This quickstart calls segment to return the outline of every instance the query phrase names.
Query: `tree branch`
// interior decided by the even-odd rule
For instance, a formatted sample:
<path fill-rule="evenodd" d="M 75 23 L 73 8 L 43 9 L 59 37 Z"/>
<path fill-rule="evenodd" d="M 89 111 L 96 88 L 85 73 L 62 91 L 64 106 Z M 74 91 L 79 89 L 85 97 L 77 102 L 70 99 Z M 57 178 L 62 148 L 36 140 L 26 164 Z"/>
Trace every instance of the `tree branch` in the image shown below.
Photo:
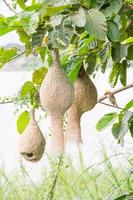
<path fill-rule="evenodd" d="M 124 108 L 117 106 L 117 107 L 113 105 L 103 102 L 98 102 L 101 104 L 111 107 L 116 108 L 122 110 L 124 110 Z"/>
<path fill-rule="evenodd" d="M 10 6 L 11 5 L 7 3 L 6 0 L 3 0 L 3 1 L 10 11 L 14 13 L 15 14 L 16 14 L 15 10 Z"/>
<path fill-rule="evenodd" d="M 113 91 L 112 92 L 113 96 L 114 95 L 123 91 L 129 89 L 133 87 L 133 83 L 130 84 L 124 87 L 122 87 Z M 98 103 L 102 103 L 100 102 L 104 100 L 108 97 L 107 96 L 103 95 L 105 96 L 100 97 L 98 101 Z"/>
<path fill-rule="evenodd" d="M 6 104 L 13 103 L 19 101 L 19 98 L 17 94 L 13 96 L 10 96 L 6 97 L 8 96 L 4 97 L 0 97 L 0 104 Z"/>
<path fill-rule="evenodd" d="M 100 97 L 97 103 L 103 104 L 107 106 L 113 107 L 119 109 L 124 109 L 124 108 L 117 106 L 119 107 L 116 107 L 110 104 L 102 102 L 102 101 L 106 99 L 107 98 L 104 94 L 104 96 Z M 4 104 L 13 103 L 19 101 L 17 97 L 18 96 L 15 96 L 10 99 L 6 100 L 2 100 L 1 99 L 0 104 Z M 128 89 L 132 88 L 133 87 L 133 83 L 130 84 L 125 87 L 120 88 L 113 91 L 112 90 L 112 94 L 116 94 Z"/>
<path fill-rule="evenodd" d="M 4 101 L 0 101 L 0 104 L 5 104 L 14 103 L 15 100 L 6 100 L 8 101 L 2 100 Z"/>
<path fill-rule="evenodd" d="M 24 51 L 20 53 L 8 60 L 8 62 L 9 62 L 19 57 L 25 53 L 25 51 Z"/>

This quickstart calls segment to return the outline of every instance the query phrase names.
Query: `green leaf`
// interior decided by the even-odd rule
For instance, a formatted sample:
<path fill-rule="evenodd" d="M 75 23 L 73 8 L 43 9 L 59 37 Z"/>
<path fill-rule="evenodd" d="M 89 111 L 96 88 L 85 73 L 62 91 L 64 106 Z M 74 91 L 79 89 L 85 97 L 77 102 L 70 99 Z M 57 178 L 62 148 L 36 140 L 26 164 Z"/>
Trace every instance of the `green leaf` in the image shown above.
<path fill-rule="evenodd" d="M 132 45 L 128 47 L 127 59 L 129 60 L 133 60 L 133 45 Z"/>
<path fill-rule="evenodd" d="M 82 55 L 80 56 L 87 54 L 89 51 L 89 47 L 87 46 L 82 46 L 79 50 L 79 55 Z"/>
<path fill-rule="evenodd" d="M 129 124 L 128 124 L 130 119 L 132 115 L 132 112 L 130 111 L 125 111 L 122 119 L 121 126 L 119 132 L 119 144 L 120 142 L 121 146 L 124 146 L 124 137 L 128 131 Z"/>
<path fill-rule="evenodd" d="M 49 7 L 51 6 L 47 7 L 43 7 L 45 8 L 42 10 L 42 12 L 43 17 L 46 17 L 58 14 L 69 8 L 71 8 L 71 5 L 64 5 L 62 6 L 55 6 Z"/>
<path fill-rule="evenodd" d="M 26 8 L 25 1 L 26 0 L 17 0 L 17 2 L 21 9 L 25 9 Z"/>
<path fill-rule="evenodd" d="M 82 40 L 86 38 L 88 34 L 85 30 L 84 32 L 80 34 L 79 38 L 81 39 L 79 40 Z M 93 36 L 92 38 L 94 39 Z"/>
<path fill-rule="evenodd" d="M 54 48 L 61 48 L 61 49 L 65 47 L 65 48 L 69 45 L 74 33 L 72 28 L 68 27 L 65 27 L 63 23 L 61 23 L 58 27 L 49 33 L 49 40 L 48 45 Z"/>
<path fill-rule="evenodd" d="M 123 86 L 126 86 L 127 84 L 127 69 L 128 65 L 126 61 L 127 60 L 123 60 L 123 61 L 120 65 L 120 80 Z"/>
<path fill-rule="evenodd" d="M 40 86 L 43 80 L 47 73 L 47 68 L 43 67 L 42 67 L 39 69 L 34 71 L 32 75 L 32 79 L 33 83 Z"/>
<path fill-rule="evenodd" d="M 119 138 L 120 131 L 121 125 L 120 123 L 115 123 L 114 125 L 113 123 L 112 129 L 112 133 L 115 139 L 118 140 Z"/>
<path fill-rule="evenodd" d="M 18 27 L 22 27 L 22 25 L 20 19 L 17 18 L 19 17 L 15 15 L 15 16 L 8 17 L 6 18 L 2 16 L 0 16 L 0 36 L 1 36 L 12 31 L 17 29 Z"/>
<path fill-rule="evenodd" d="M 59 14 L 60 15 L 51 16 L 50 18 L 50 22 L 53 27 L 60 25 L 63 17 L 63 15 Z"/>
<path fill-rule="evenodd" d="M 114 113 L 110 113 L 106 114 L 98 121 L 96 125 L 96 129 L 99 131 L 101 131 L 106 128 L 113 123 L 116 118 L 118 115 L 115 111 Z"/>
<path fill-rule="evenodd" d="M 130 37 L 128 38 L 122 42 L 120 43 L 122 44 L 126 44 L 124 45 L 128 44 L 133 43 L 133 37 Z"/>
<path fill-rule="evenodd" d="M 120 120 L 122 120 L 118 122 L 120 123 L 115 123 L 112 128 L 112 133 L 116 140 L 117 138 L 119 144 L 120 143 L 123 147 L 124 143 L 124 137 L 128 131 L 128 126 L 130 130 L 130 126 L 131 128 L 131 132 L 133 127 L 131 125 L 132 121 L 131 120 L 132 116 L 132 112 L 130 111 L 125 111 L 123 115 L 120 114 Z"/>
<path fill-rule="evenodd" d="M 30 6 L 25 7 L 24 10 L 29 12 L 30 11 L 36 11 L 40 10 L 43 6 L 43 4 L 39 3 L 35 3 L 37 4 L 34 4 Z"/>
<path fill-rule="evenodd" d="M 46 51 L 47 53 L 47 48 L 45 47 L 41 47 L 40 50 L 40 54 L 43 64 L 45 60 Z"/>
<path fill-rule="evenodd" d="M 37 47 L 42 45 L 44 37 L 46 33 L 46 31 L 44 27 L 45 26 L 39 25 L 35 32 L 35 33 L 32 34 L 32 47 L 36 47 L 37 45 Z M 41 49 L 44 49 L 42 46 Z"/>
<path fill-rule="evenodd" d="M 84 27 L 86 23 L 86 19 L 85 10 L 81 7 L 77 13 L 73 16 L 71 18 L 73 25 L 74 25 L 78 27 Z"/>
<path fill-rule="evenodd" d="M 107 28 L 108 26 L 107 31 L 108 29 L 107 34 L 108 36 L 111 41 L 115 42 L 119 41 L 120 35 L 119 29 L 117 25 L 114 21 L 111 20 L 107 22 Z"/>
<path fill-rule="evenodd" d="M 63 5 L 71 4 L 71 5 L 75 4 L 75 5 L 79 3 L 79 0 L 64 0 L 66 1 L 62 0 L 58 1 L 56 0 L 51 0 L 52 4 L 53 2 L 53 1 L 57 2 L 55 4 L 56 6 Z M 45 1 L 46 1 L 47 0 L 45 0 Z"/>
<path fill-rule="evenodd" d="M 25 100 L 29 103 L 30 101 L 30 105 L 31 104 L 33 108 L 38 108 L 39 104 L 39 98 L 38 91 L 34 85 L 31 81 L 27 81 L 27 83 L 26 81 L 22 87 L 21 91 L 20 92 L 20 100 L 25 101 Z"/>
<path fill-rule="evenodd" d="M 128 102 L 124 108 L 125 109 L 131 109 L 129 108 L 133 107 L 133 100 L 132 100 Z"/>
<path fill-rule="evenodd" d="M 81 3 L 81 7 L 82 6 L 89 9 L 91 4 L 91 1 L 89 0 L 81 0 L 80 5 Z"/>
<path fill-rule="evenodd" d="M 109 81 L 112 87 L 114 87 L 116 84 L 117 83 L 120 71 L 120 64 L 118 63 L 114 63 L 112 70 L 109 77 Z"/>
<path fill-rule="evenodd" d="M 72 69 L 71 70 L 68 74 L 69 80 L 73 83 L 74 83 L 77 77 L 82 64 L 82 60 L 77 60 L 76 64 L 74 61 L 71 66 Z"/>
<path fill-rule="evenodd" d="M 37 91 L 34 85 L 31 81 L 27 81 L 27 83 L 26 81 L 22 87 L 20 95 L 20 100 L 22 100 L 28 96 L 30 96 L 34 95 Z"/>
<path fill-rule="evenodd" d="M 61 67 L 62 65 L 65 69 L 66 68 L 66 64 L 69 58 L 69 54 L 67 55 L 68 54 L 64 54 L 61 58 Z"/>
<path fill-rule="evenodd" d="M 106 48 L 106 46 L 99 52 L 99 56 L 101 65 L 101 69 L 102 73 L 105 73 L 107 67 L 108 53 L 108 48 Z"/>
<path fill-rule="evenodd" d="M 122 7 L 123 5 L 123 0 L 110 0 L 109 3 L 110 4 L 109 7 L 106 8 L 104 12 L 106 16 L 107 17 L 111 17 L 113 13 L 118 13 Z"/>
<path fill-rule="evenodd" d="M 128 122 L 128 124 L 131 136 L 133 137 L 133 116 L 131 116 Z"/>
<path fill-rule="evenodd" d="M 0 48 L 0 68 L 3 67 L 4 63 L 5 64 L 17 54 L 17 50 L 14 46 L 14 48 Z"/>
<path fill-rule="evenodd" d="M 22 29 L 18 29 L 17 32 L 20 38 L 20 41 L 23 43 L 28 43 L 30 40 L 30 36 Z"/>
<path fill-rule="evenodd" d="M 6 24 L 7 24 L 7 18 L 6 18 L 2 15 L 0 15 L 0 24 L 2 22 Z"/>
<path fill-rule="evenodd" d="M 19 116 L 17 120 L 17 130 L 19 134 L 22 134 L 27 126 L 30 120 L 30 115 L 28 111 L 23 111 L 25 112 L 22 112 Z"/>
<path fill-rule="evenodd" d="M 107 32 L 107 26 L 106 19 L 103 13 L 95 9 L 90 9 L 92 10 L 89 10 L 87 15 L 86 16 L 86 21 L 85 30 L 90 34 L 94 36 L 98 39 L 100 40 L 104 40 L 106 36 Z"/>
<path fill-rule="evenodd" d="M 96 62 L 96 54 L 92 53 L 90 53 L 87 57 L 85 61 L 88 66 L 86 70 L 87 74 L 91 75 L 94 71 L 95 70 Z"/>
<path fill-rule="evenodd" d="M 51 66 L 53 62 L 51 53 L 48 51 L 47 53 L 48 57 L 47 60 L 49 67 Z"/>
<path fill-rule="evenodd" d="M 127 200 L 127 196 L 129 195 L 122 195 L 120 196 L 113 200 Z"/>
<path fill-rule="evenodd" d="M 119 44 L 121 43 L 116 43 L 112 46 L 111 51 L 113 61 L 118 62 L 125 58 L 126 58 L 127 54 L 127 47 L 124 45 Z"/>
<path fill-rule="evenodd" d="M 35 12 L 37 13 L 32 13 L 32 14 L 29 12 L 26 13 L 26 12 L 22 15 L 21 16 L 21 21 L 23 28 L 25 31 L 26 32 L 30 34 L 31 34 L 35 33 L 38 26 L 39 17 L 39 13 Z"/>
<path fill-rule="evenodd" d="M 0 36 L 2 36 L 14 30 L 16 29 L 13 27 L 9 27 L 6 23 L 0 22 Z"/>

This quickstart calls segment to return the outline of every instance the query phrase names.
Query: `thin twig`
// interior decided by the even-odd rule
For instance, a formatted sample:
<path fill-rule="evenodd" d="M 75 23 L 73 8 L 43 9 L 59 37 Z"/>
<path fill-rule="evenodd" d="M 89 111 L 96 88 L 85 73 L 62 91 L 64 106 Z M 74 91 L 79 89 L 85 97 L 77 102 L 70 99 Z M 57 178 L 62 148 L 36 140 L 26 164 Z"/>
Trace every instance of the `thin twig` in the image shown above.
<path fill-rule="evenodd" d="M 117 106 L 117 107 L 113 105 L 103 102 L 98 102 L 101 104 L 111 107 L 116 108 L 122 110 L 124 110 L 124 108 Z"/>
<path fill-rule="evenodd" d="M 130 84 L 125 87 L 120 88 L 113 91 L 112 90 L 112 94 L 116 94 L 128 89 L 129 89 L 133 87 L 133 83 Z M 106 99 L 107 98 L 104 94 L 104 96 L 100 97 L 97 103 L 100 103 L 105 105 L 108 106 L 120 109 L 124 109 L 125 108 L 117 107 L 116 107 L 110 104 L 102 102 L 102 101 Z M 11 99 L 6 101 L 5 100 L 1 101 L 0 100 L 0 104 L 5 104 L 17 102 L 17 97 L 16 96 Z M 17 57 L 23 54 L 25 52 L 22 52 L 22 53 L 16 56 Z M 14 57 L 13 59 L 15 59 Z"/>
<path fill-rule="evenodd" d="M 7 3 L 6 0 L 3 0 L 3 1 L 5 4 L 9 9 L 9 10 L 15 14 L 16 14 L 15 10 L 10 6 L 11 5 Z"/>
<path fill-rule="evenodd" d="M 19 57 L 25 53 L 25 51 L 21 52 L 20 54 L 18 54 L 7 61 L 9 62 Z"/>
<path fill-rule="evenodd" d="M 7 104 L 14 103 L 16 101 L 14 100 L 9 100 L 7 101 L 0 101 L 0 104 Z"/>
<path fill-rule="evenodd" d="M 130 84 L 126 86 L 115 90 L 111 92 L 113 95 L 123 91 L 129 89 L 133 87 L 133 83 Z M 98 103 L 99 103 L 108 97 L 104 95 L 105 96 L 100 97 L 98 101 Z"/>

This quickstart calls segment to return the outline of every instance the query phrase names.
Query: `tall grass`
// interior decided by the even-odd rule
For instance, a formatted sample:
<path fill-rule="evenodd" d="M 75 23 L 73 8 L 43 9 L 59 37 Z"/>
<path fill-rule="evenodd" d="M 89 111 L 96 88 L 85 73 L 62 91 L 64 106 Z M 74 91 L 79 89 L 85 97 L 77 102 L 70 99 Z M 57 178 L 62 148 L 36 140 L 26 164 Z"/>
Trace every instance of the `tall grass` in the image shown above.
<path fill-rule="evenodd" d="M 117 199 L 119 200 L 123 200 L 127 198 L 127 194 L 131 194 L 133 191 L 133 160 L 128 158 L 127 159 L 128 155 L 122 154 L 116 154 L 109 157 L 107 156 L 106 152 L 104 152 L 102 161 L 87 167 L 83 165 L 80 158 L 81 165 L 79 168 L 75 168 L 71 159 L 60 157 L 57 161 L 53 161 L 49 160 L 50 166 L 50 170 L 46 169 L 43 169 L 42 174 L 42 180 L 37 184 L 34 183 L 24 167 L 22 163 L 20 163 L 20 169 L 14 174 L 9 174 L 5 173 L 3 169 L 0 170 L 0 200 L 62 200 L 113 200 Z M 119 163 L 119 157 L 124 157 L 127 162 L 127 167 L 123 167 L 123 163 Z M 116 167 L 112 166 L 112 161 L 115 157 L 118 162 Z M 131 196 L 130 199 L 133 199 Z"/>

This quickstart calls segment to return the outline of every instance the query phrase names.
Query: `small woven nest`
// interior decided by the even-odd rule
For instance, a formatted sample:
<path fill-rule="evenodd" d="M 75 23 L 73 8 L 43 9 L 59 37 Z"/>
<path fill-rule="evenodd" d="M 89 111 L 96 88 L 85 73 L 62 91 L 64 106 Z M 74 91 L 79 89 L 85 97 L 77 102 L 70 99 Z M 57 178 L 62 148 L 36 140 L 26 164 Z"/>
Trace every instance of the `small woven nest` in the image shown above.
<path fill-rule="evenodd" d="M 43 155 L 45 147 L 46 141 L 45 143 L 45 139 L 35 120 L 34 112 L 32 110 L 30 116 L 30 121 L 27 127 L 24 132 L 20 137 L 19 146 L 19 151 L 22 156 L 27 160 L 33 162 L 39 161 Z"/>
<path fill-rule="evenodd" d="M 77 78 L 77 79 L 74 84 L 75 94 L 75 98 L 74 102 L 70 108 L 68 109 L 67 114 L 68 118 L 68 122 L 65 134 L 65 142 L 66 144 L 68 140 L 75 143 L 82 143 L 81 135 L 81 131 L 80 120 L 83 113 L 88 111 L 90 110 L 96 105 L 97 101 L 97 90 L 94 84 L 86 73 L 83 67 L 82 67 Z"/>

